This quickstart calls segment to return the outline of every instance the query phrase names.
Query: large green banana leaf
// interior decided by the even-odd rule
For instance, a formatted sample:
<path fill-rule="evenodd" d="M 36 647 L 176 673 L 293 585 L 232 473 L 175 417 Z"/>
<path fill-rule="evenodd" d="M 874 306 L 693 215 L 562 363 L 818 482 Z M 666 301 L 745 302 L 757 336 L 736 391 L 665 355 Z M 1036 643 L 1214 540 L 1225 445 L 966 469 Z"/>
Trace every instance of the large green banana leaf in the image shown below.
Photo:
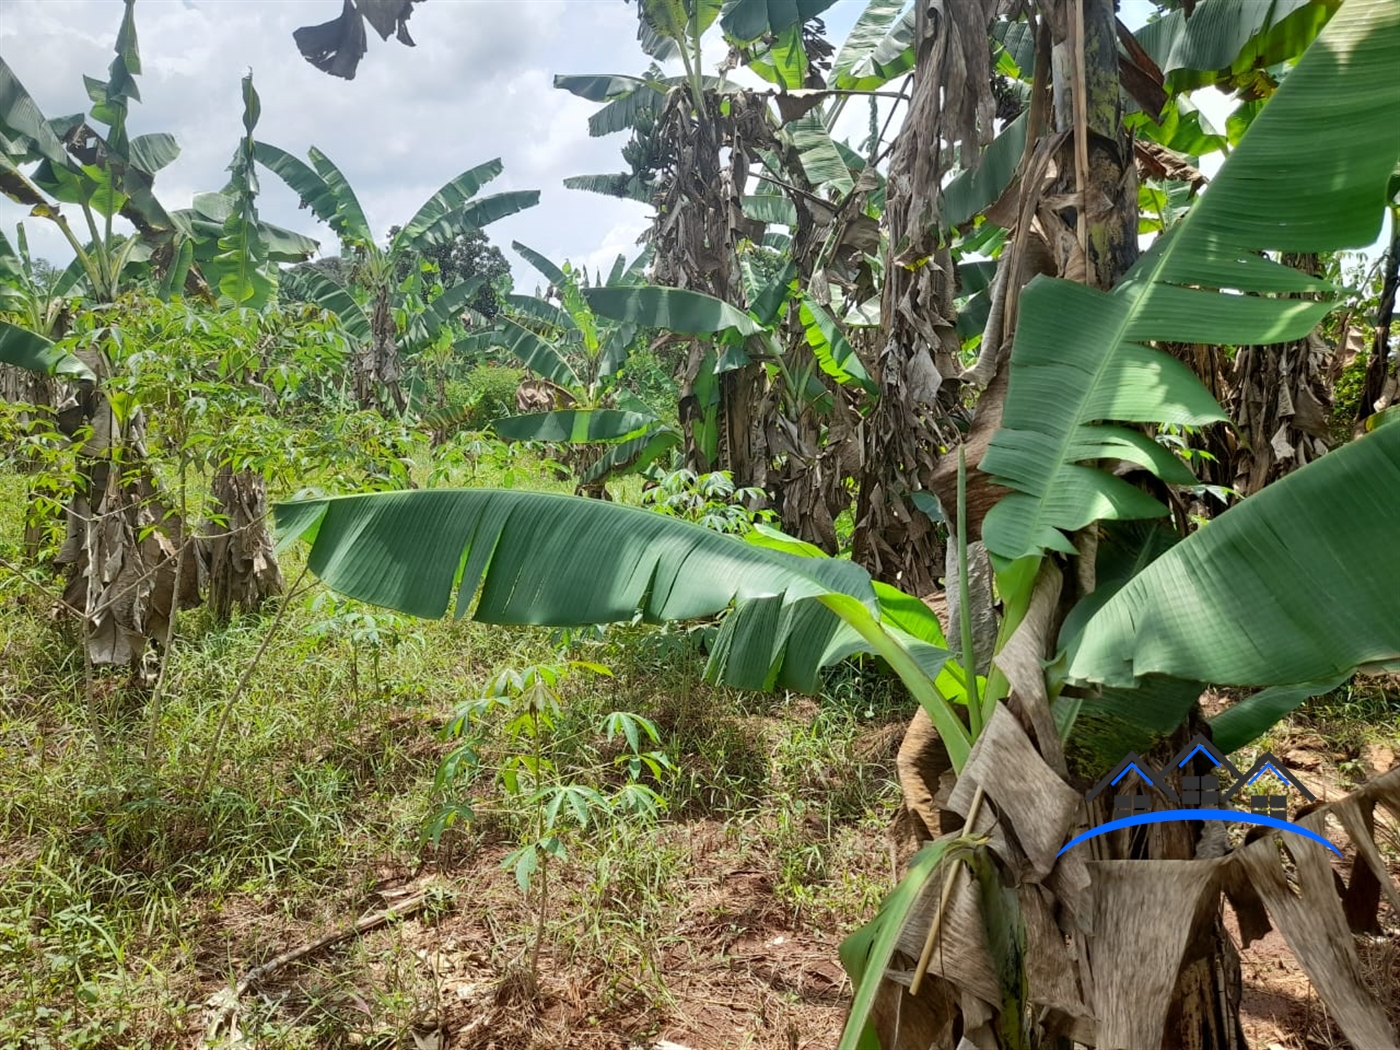
<path fill-rule="evenodd" d="M 659 328 L 682 334 L 709 335 L 731 328 L 743 335 L 756 335 L 762 330 L 760 325 L 745 312 L 717 298 L 693 291 L 661 286 L 644 285 L 632 287 L 604 287 L 586 289 L 583 294 L 594 314 L 608 319 L 632 323 L 644 328 Z"/>
<path fill-rule="evenodd" d="M 915 61 L 914 40 L 917 18 L 917 8 L 904 3 L 873 0 L 854 26 L 833 67 L 834 86 L 844 90 L 874 90 L 912 70 Z"/>
<path fill-rule="evenodd" d="M 580 478 L 581 482 L 586 485 L 620 475 L 643 470 L 681 444 L 682 438 L 680 431 L 658 422 L 639 435 L 609 446 L 600 458 L 584 471 Z"/>
<path fill-rule="evenodd" d="M 594 102 L 604 102 L 627 94 L 648 83 L 647 79 L 633 76 L 616 74 L 588 74 L 578 75 L 556 74 L 553 79 L 553 86 L 558 89 L 566 90 L 579 97 Z"/>
<path fill-rule="evenodd" d="M 1140 675 L 1158 674 L 1228 685 L 1288 685 L 1340 679 L 1360 666 L 1400 662 L 1400 559 L 1392 553 L 1400 526 L 1400 428 L 1383 427 L 1264 488 L 1164 553 L 1102 605 L 1071 644 L 1069 675 L 1078 680 L 1129 686 Z"/>
<path fill-rule="evenodd" d="M 320 307 L 336 315 L 345 332 L 358 342 L 366 342 L 373 338 L 369 317 L 345 287 L 313 270 L 308 270 L 297 276 L 305 293 Z"/>
<path fill-rule="evenodd" d="M 1255 69 L 1265 69 L 1296 57 L 1314 40 L 1339 5 L 1338 0 L 1205 0 L 1188 14 L 1179 8 L 1144 26 L 1133 35 L 1164 72 L 1166 88 L 1173 94 L 1232 79 Z"/>
<path fill-rule="evenodd" d="M 329 182 L 310 166 L 281 148 L 259 141 L 254 144 L 254 155 L 257 161 L 278 176 L 298 194 L 303 204 L 308 207 L 319 220 L 326 223 L 346 243 L 364 243 L 372 239 L 357 202 L 343 211 L 340 196 Z"/>
<path fill-rule="evenodd" d="M 344 174 L 324 153 L 314 146 L 309 146 L 307 153 L 315 171 L 329 189 L 335 201 L 338 220 L 348 232 L 350 241 L 368 244 L 373 243 L 372 231 L 362 207 Z"/>
<path fill-rule="evenodd" d="M 647 83 L 640 86 L 630 93 L 611 100 L 588 118 L 588 129 L 591 137 L 599 137 L 633 129 L 643 113 L 653 116 L 659 113 L 671 88 L 684 83 L 684 78 L 671 78 L 658 84 Z"/>
<path fill-rule="evenodd" d="M 646 204 L 650 204 L 653 193 L 644 183 L 631 173 L 618 173 L 590 174 L 570 176 L 563 179 L 563 185 L 569 189 L 584 191 L 617 198 L 634 200 Z"/>
<path fill-rule="evenodd" d="M 406 355 L 416 353 L 435 339 L 440 331 L 461 316 L 467 305 L 485 282 L 485 276 L 479 276 L 449 286 L 421 311 L 411 314 L 404 335 L 402 350 Z"/>
<path fill-rule="evenodd" d="M 534 332 L 508 318 L 503 318 L 500 330 L 486 334 L 492 345 L 500 345 L 532 371 L 552 382 L 570 389 L 579 389 L 584 385 L 577 374 L 557 347 Z"/>
<path fill-rule="evenodd" d="M 869 375 L 859 357 L 829 313 L 813 298 L 804 295 L 800 303 L 799 314 L 809 346 L 822 370 L 841 384 L 855 383 L 871 395 L 879 394 L 878 388 Z"/>
<path fill-rule="evenodd" d="M 578 325 L 568 312 L 542 298 L 511 293 L 506 296 L 505 303 L 512 314 L 559 331 L 578 331 Z"/>
<path fill-rule="evenodd" d="M 71 352 L 62 349 L 45 337 L 4 321 L 0 321 L 0 362 L 16 366 L 34 372 L 78 380 L 95 381 L 96 377 L 90 368 Z"/>
<path fill-rule="evenodd" d="M 778 34 L 809 21 L 834 4 L 837 0 L 730 0 L 725 4 L 720 25 L 727 35 L 740 42 L 750 42 L 769 34 Z"/>
<path fill-rule="evenodd" d="M 941 221 L 947 229 L 960 227 L 993 204 L 1011 183 L 1024 152 L 1026 136 L 1026 116 L 1022 115 L 1011 121 L 984 150 L 977 167 L 963 170 L 944 187 Z"/>
<path fill-rule="evenodd" d="M 569 283 L 569 278 L 558 265 L 554 263 L 541 253 L 517 241 L 512 241 L 512 248 L 528 262 L 553 285 L 561 288 Z"/>
<path fill-rule="evenodd" d="M 496 158 L 461 173 L 445 184 L 422 205 L 414 216 L 403 226 L 395 237 L 390 247 L 391 252 L 414 244 L 416 239 L 450 213 L 466 204 L 483 185 L 500 175 L 503 170 L 502 160 Z"/>
<path fill-rule="evenodd" d="M 498 436 L 509 441 L 540 441 L 574 443 L 611 442 L 637 437 L 657 422 L 655 417 L 633 412 L 611 409 L 569 410 L 518 415 L 497 420 L 493 427 Z"/>
<path fill-rule="evenodd" d="M 482 228 L 501 219 L 537 205 L 540 198 L 540 190 L 521 190 L 498 193 L 470 201 L 448 213 L 430 227 L 418 235 L 413 243 L 415 248 L 449 244 L 463 232 Z"/>
<path fill-rule="evenodd" d="M 848 89 L 855 81 L 857 68 L 871 57 L 894 25 L 898 22 L 907 5 L 905 0 L 871 0 L 853 25 L 836 55 L 831 70 L 832 81 L 836 86 Z"/>
<path fill-rule="evenodd" d="M 796 207 L 789 198 L 780 194 L 767 193 L 755 195 L 745 195 L 742 200 L 742 209 L 745 216 L 767 224 L 790 226 L 797 226 L 797 216 Z"/>
<path fill-rule="evenodd" d="M 799 162 L 810 183 L 815 187 L 836 190 L 842 197 L 854 188 L 854 180 L 841 153 L 837 150 L 821 117 L 814 110 L 786 124 L 784 132 L 798 153 Z"/>
<path fill-rule="evenodd" d="M 173 135 L 166 133 L 151 133 L 133 137 L 128 144 L 128 159 L 131 165 L 150 175 L 154 175 L 178 158 L 181 151 Z"/>
<path fill-rule="evenodd" d="M 874 652 L 887 660 L 929 711 L 958 769 L 971 748 L 965 728 L 931 686 L 948 653 L 895 623 L 882 623 L 882 603 L 866 572 L 849 561 L 803 557 L 765 548 L 654 512 L 600 501 L 538 492 L 486 490 L 418 490 L 280 503 L 274 511 L 283 547 L 300 538 L 311 541 L 308 567 L 332 589 L 351 597 L 423 617 L 440 617 L 450 609 L 487 623 L 571 626 L 631 620 L 639 614 L 649 623 L 712 616 L 739 602 L 733 620 L 743 617 L 744 630 L 728 629 L 711 662 L 711 675 L 744 687 L 783 683 L 812 688 L 818 670 L 855 652 Z"/>
<path fill-rule="evenodd" d="M 1200 425 L 1225 416 L 1188 368 L 1144 343 L 1151 340 L 1258 345 L 1304 338 L 1336 302 L 1336 288 L 1267 258 L 1265 250 L 1312 252 L 1372 244 L 1382 219 L 1385 188 L 1400 152 L 1400 79 L 1394 75 L 1394 55 L 1400 52 L 1400 4 L 1379 0 L 1349 0 L 1270 100 L 1198 204 L 1146 254 L 1111 294 L 1063 280 L 1037 278 L 1023 295 L 1002 425 L 980 467 L 1013 491 L 990 511 L 982 529 L 989 550 L 1009 560 L 1047 549 L 1072 550 L 1065 534 L 1100 518 L 1151 517 L 1165 512 L 1159 503 L 1120 479 L 1085 463 L 1108 458 L 1134 462 L 1171 481 L 1177 462 L 1135 430 L 1104 424 L 1103 420 Z M 1318 300 L 1279 298 L 1282 292 L 1313 292 Z"/>
<path fill-rule="evenodd" d="M 32 98 L 4 59 L 0 55 L 0 135 L 9 142 L 6 153 L 14 149 L 14 163 L 24 163 L 42 158 L 59 167 L 69 167 L 74 164 L 57 135 Z"/>

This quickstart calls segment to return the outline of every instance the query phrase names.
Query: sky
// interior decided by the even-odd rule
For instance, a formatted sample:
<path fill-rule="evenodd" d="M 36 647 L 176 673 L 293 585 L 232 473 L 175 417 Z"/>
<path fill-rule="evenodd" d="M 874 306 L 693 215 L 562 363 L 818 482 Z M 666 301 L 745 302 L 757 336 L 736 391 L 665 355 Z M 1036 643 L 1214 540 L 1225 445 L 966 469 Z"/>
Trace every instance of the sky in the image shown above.
<path fill-rule="evenodd" d="M 518 280 L 531 272 L 508 247 L 515 238 L 551 257 L 608 266 L 619 251 L 632 255 L 649 211 L 642 205 L 562 188 L 567 175 L 621 170 L 622 135 L 590 140 L 586 121 L 598 106 L 551 87 L 554 73 L 641 72 L 647 63 L 636 42 L 636 11 L 619 0 L 432 0 L 417 7 L 409 24 L 416 48 L 370 35 L 370 49 L 353 82 L 323 75 L 300 56 L 291 38 L 295 27 L 329 20 L 340 13 L 341 0 L 139 0 L 135 13 L 144 74 L 138 80 L 143 102 L 130 110 L 129 133 L 170 131 L 181 145 L 181 156 L 156 177 L 157 196 L 169 207 L 186 207 L 194 193 L 218 189 L 227 181 L 225 170 L 241 133 L 240 79 L 251 67 L 263 108 L 256 136 L 302 157 L 315 144 L 344 171 L 378 235 L 408 218 L 438 187 L 462 171 L 499 155 L 506 170 L 481 193 L 539 188 L 541 205 L 488 227 L 488 233 L 514 263 Z M 47 117 L 88 109 L 82 73 L 105 79 L 123 9 L 119 0 L 0 0 L 0 51 Z M 315 236 L 334 254 L 334 238 L 277 178 L 264 171 L 259 207 L 263 219 Z M 52 260 L 72 258 L 59 233 L 46 221 L 28 221 L 31 248 Z M 26 210 L 4 199 L 0 218 L 8 234 Z"/>
<path fill-rule="evenodd" d="M 129 115 L 130 134 L 164 131 L 174 134 L 183 152 L 156 180 L 157 197 L 169 208 L 187 207 L 194 193 L 220 189 L 241 131 L 240 83 L 250 68 L 263 108 L 256 136 L 302 157 L 316 145 L 344 171 L 378 236 L 410 216 L 438 187 L 462 171 L 499 155 L 505 172 L 481 192 L 539 188 L 541 204 L 486 229 L 512 265 L 518 288 L 533 289 L 539 278 L 508 246 L 516 239 L 558 262 L 566 259 L 606 271 L 619 253 L 634 256 L 650 210 L 641 204 L 563 188 L 568 175 L 620 171 L 626 133 L 590 139 L 586 120 L 599 106 L 551 86 L 556 73 L 641 73 L 649 63 L 636 41 L 636 8 L 619 0 L 431 0 L 416 6 L 408 27 L 418 46 L 410 49 L 369 32 L 369 50 L 353 82 L 330 77 L 303 60 L 291 39 L 294 28 L 336 18 L 342 0 L 138 0 L 135 15 L 144 73 L 138 80 L 142 100 Z M 0 52 L 47 116 L 55 117 L 88 109 L 82 74 L 105 79 L 123 9 L 120 0 L 0 0 Z M 277 177 L 263 171 L 259 207 L 262 219 L 317 237 L 328 254 L 336 253 L 335 240 Z M 55 262 L 66 262 L 72 254 L 51 222 L 26 221 L 32 251 Z M 867 0 L 840 0 L 824 14 L 828 38 L 840 45 Z M 853 104 L 836 131 L 858 141 L 865 133 L 867 112 Z M 1152 8 L 1147 0 L 1124 0 L 1122 18 L 1135 28 Z M 26 210 L 0 197 L 0 223 L 10 235 Z M 715 33 L 705 66 L 717 65 L 725 47 Z M 1207 100 L 1199 100 L 1208 117 L 1224 121 Z"/>

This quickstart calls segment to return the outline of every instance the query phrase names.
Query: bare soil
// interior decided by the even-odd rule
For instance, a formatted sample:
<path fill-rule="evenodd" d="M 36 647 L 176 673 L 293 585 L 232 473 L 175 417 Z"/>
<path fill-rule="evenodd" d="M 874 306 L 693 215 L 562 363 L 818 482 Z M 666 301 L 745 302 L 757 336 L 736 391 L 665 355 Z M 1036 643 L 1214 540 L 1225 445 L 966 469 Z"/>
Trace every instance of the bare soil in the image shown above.
<path fill-rule="evenodd" d="M 836 954 L 843 933 L 821 909 L 803 914 L 775 893 L 775 868 L 759 834 L 746 838 L 716 820 L 674 824 L 669 845 L 682 852 L 681 877 L 671 892 L 675 905 L 647 934 L 655 950 L 630 969 L 569 933 L 602 913 L 597 896 L 613 889 L 588 886 L 561 868 L 554 885 L 558 903 L 541 955 L 537 982 L 520 968 L 525 945 L 502 932 L 521 929 L 529 920 L 519 888 L 500 862 L 507 848 L 490 846 L 429 871 L 413 872 L 387 864 L 371 874 L 372 887 L 360 901 L 360 914 L 374 911 L 436 883 L 453 893 L 443 909 L 330 948 L 275 974 L 245 998 L 276 1006 L 283 1016 L 335 1010 L 341 1018 L 374 1015 L 370 988 L 409 984 L 415 1000 L 408 1032 L 367 1027 L 329 1045 L 457 1050 L 825 1050 L 837 1043 L 850 991 Z M 1252 1050 L 1334 1050 L 1348 1045 L 1332 1025 L 1299 964 L 1276 930 L 1241 951 L 1244 986 L 1242 1022 Z M 249 966 L 334 926 L 353 901 L 329 901 L 314 915 L 285 917 L 273 901 L 237 901 L 208 917 L 229 956 L 203 959 L 201 998 L 218 990 L 230 956 Z M 1283 740 L 1290 766 L 1303 772 L 1320 799 L 1336 798 L 1359 773 L 1356 754 L 1325 748 L 1319 735 L 1298 729 Z M 1382 904 L 1382 936 L 1356 938 L 1371 989 L 1400 1022 L 1400 919 Z M 888 872 L 889 838 L 876 827 L 853 834 L 846 848 Z M 1395 754 L 1382 744 L 1357 751 L 1369 775 L 1385 771 Z M 1400 857 L 1392 850 L 1392 875 L 1400 882 Z M 1239 945 L 1238 930 L 1227 908 L 1226 924 Z M 414 974 L 402 975 L 405 954 Z M 351 973 L 361 990 L 344 986 Z"/>

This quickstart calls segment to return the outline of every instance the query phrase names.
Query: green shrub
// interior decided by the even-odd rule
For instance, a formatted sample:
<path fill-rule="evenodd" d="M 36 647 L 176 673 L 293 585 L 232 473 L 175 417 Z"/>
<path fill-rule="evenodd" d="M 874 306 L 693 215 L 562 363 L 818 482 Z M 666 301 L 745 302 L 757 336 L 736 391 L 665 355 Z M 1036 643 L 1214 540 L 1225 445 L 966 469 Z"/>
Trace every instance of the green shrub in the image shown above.
<path fill-rule="evenodd" d="M 462 414 L 463 426 L 475 430 L 484 429 L 497 420 L 516 412 L 516 390 L 526 375 L 521 369 L 489 364 L 476 367 L 463 379 L 449 382 L 446 389 L 449 411 Z"/>

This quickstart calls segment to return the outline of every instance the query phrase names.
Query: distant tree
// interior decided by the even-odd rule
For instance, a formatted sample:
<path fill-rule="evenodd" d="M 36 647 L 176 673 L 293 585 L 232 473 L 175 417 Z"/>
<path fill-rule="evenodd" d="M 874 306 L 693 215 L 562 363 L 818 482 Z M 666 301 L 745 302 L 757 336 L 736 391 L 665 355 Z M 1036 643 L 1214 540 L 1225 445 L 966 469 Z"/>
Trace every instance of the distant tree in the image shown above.
<path fill-rule="evenodd" d="M 426 246 L 420 256 L 437 264 L 443 285 L 447 287 L 482 276 L 486 278 L 480 290 L 470 303 L 470 307 L 488 318 L 494 318 L 500 308 L 500 297 L 509 293 L 510 266 L 501 252 L 479 228 L 460 233 L 450 242 Z M 414 259 L 404 256 L 398 263 L 396 276 L 400 281 L 407 276 Z M 389 232 L 390 239 L 396 236 L 401 227 L 393 226 Z"/>

